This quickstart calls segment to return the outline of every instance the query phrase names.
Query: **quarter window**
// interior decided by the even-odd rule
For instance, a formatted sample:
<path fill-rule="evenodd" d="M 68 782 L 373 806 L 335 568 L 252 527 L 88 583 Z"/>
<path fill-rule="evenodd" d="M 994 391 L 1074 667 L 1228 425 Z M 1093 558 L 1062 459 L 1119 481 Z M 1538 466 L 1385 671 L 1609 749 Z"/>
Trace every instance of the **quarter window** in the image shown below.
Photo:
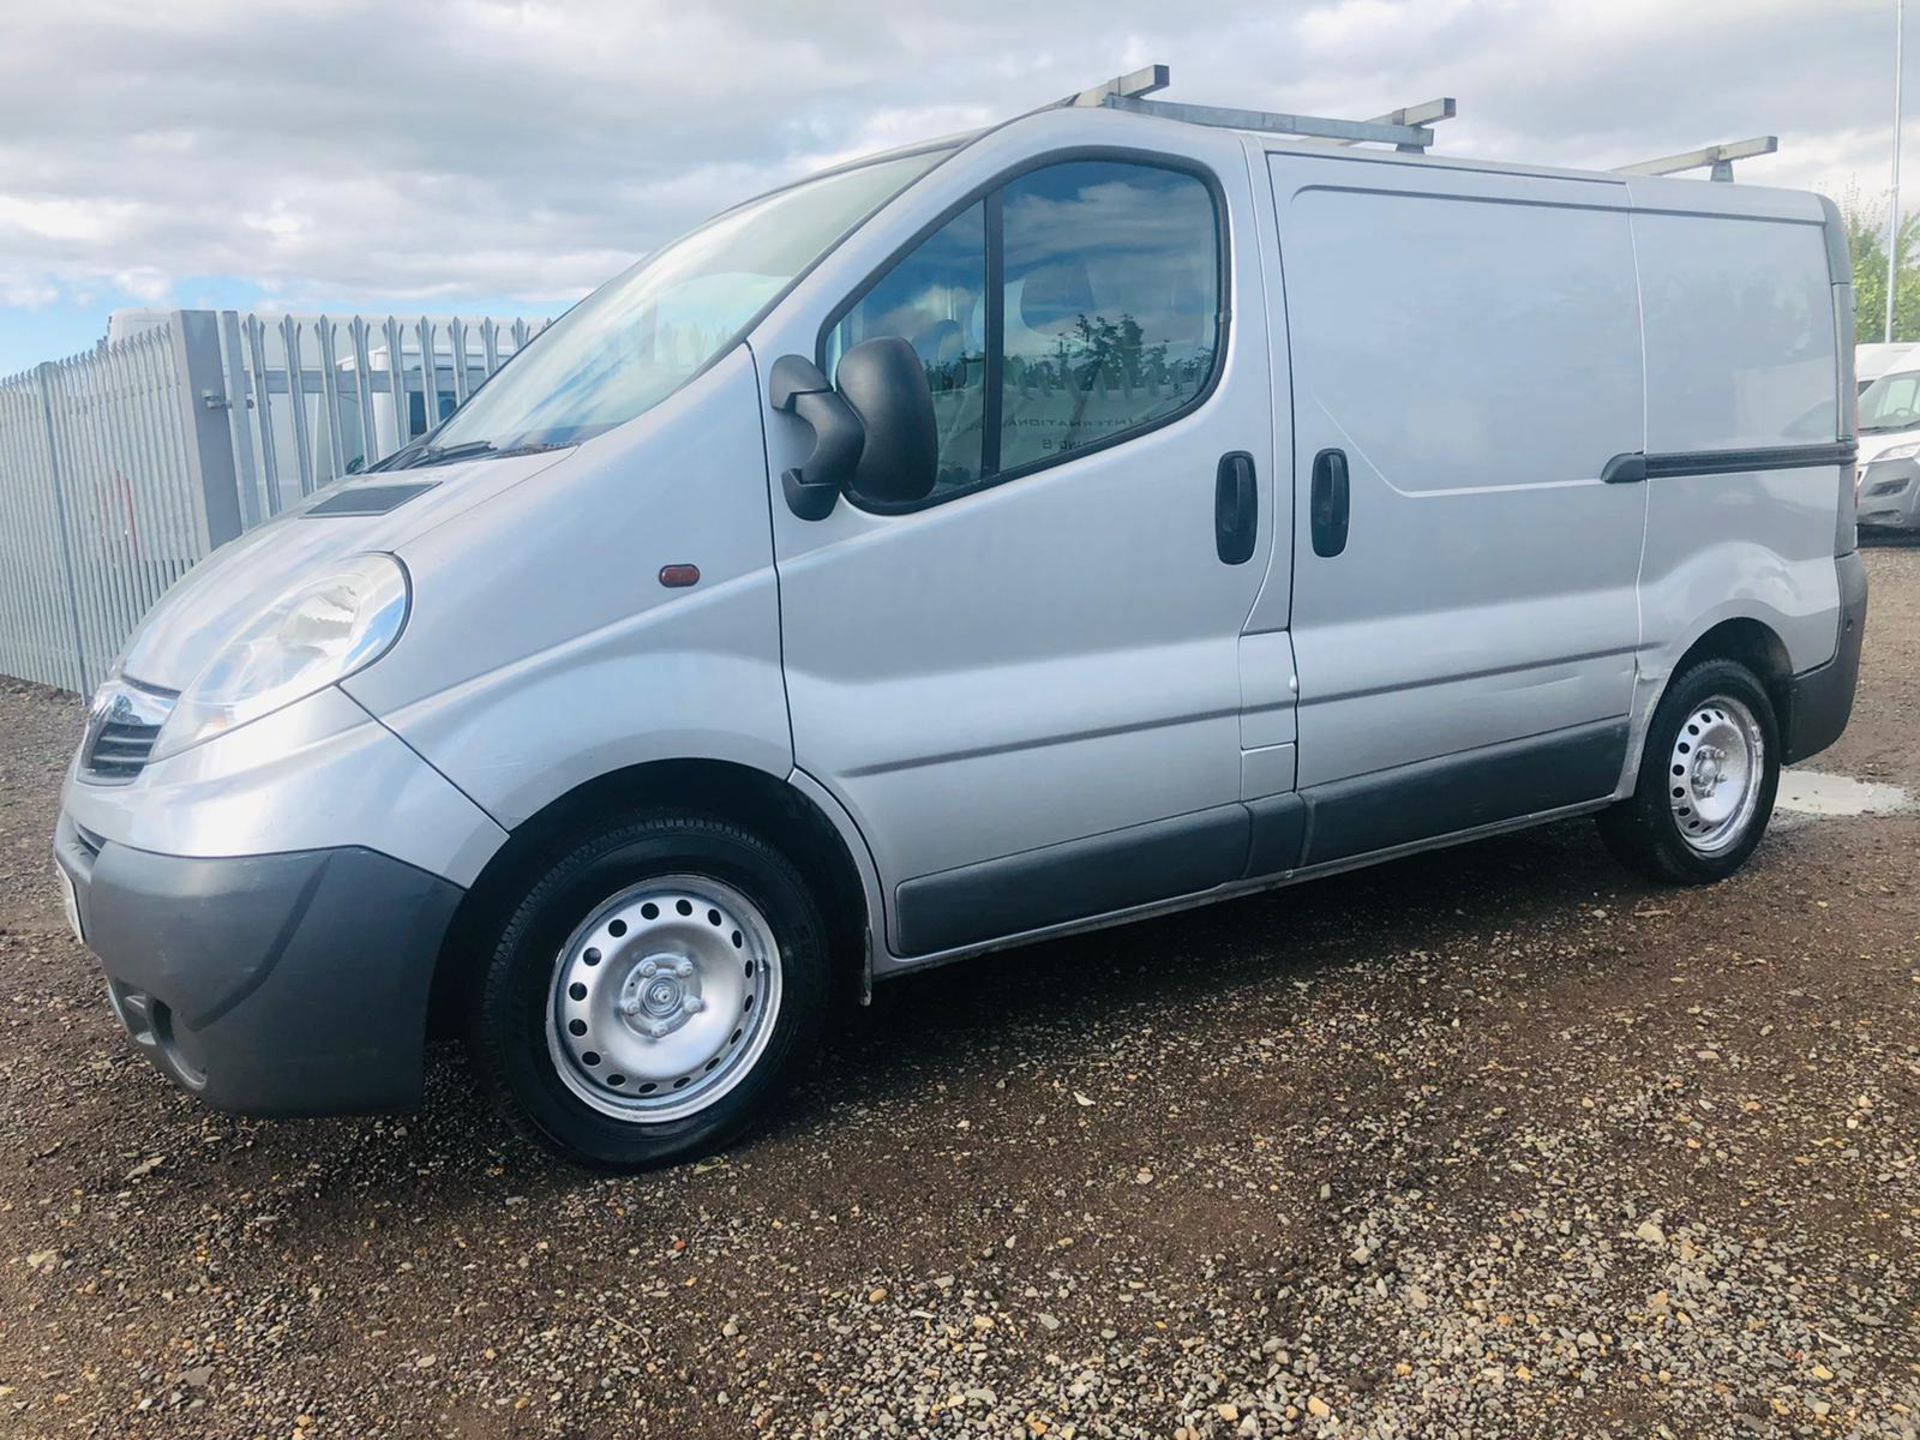
<path fill-rule="evenodd" d="M 984 345 L 987 248 L 983 202 L 974 204 L 937 231 L 876 282 L 834 330 L 829 373 L 847 347 L 877 336 L 901 336 L 912 342 L 928 373 L 940 441 L 936 493 L 973 485 L 983 475 L 986 369 Z"/>
<path fill-rule="evenodd" d="M 1211 382 L 1220 341 L 1221 249 L 1216 205 L 1208 185 L 1187 171 L 1132 161 L 1089 160 L 1058 163 L 1023 174 L 956 216 L 883 274 L 843 314 L 829 335 L 826 358 L 830 369 L 849 346 L 878 335 L 898 335 L 913 343 L 930 376 L 941 440 L 936 499 L 1027 471 L 1151 426 L 1192 404 Z"/>

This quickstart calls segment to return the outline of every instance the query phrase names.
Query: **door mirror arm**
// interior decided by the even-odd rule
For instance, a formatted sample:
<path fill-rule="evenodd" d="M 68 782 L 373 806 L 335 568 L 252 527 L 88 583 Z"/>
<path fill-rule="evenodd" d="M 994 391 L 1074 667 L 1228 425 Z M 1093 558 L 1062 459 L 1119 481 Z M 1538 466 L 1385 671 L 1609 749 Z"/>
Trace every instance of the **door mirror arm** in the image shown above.
<path fill-rule="evenodd" d="M 856 470 L 865 442 L 865 429 L 859 417 L 811 361 L 791 353 L 775 361 L 769 380 L 769 403 L 777 411 L 795 416 L 813 430 L 814 448 L 802 464 L 783 471 L 782 484 L 788 506 L 797 517 L 812 521 L 826 518 Z"/>

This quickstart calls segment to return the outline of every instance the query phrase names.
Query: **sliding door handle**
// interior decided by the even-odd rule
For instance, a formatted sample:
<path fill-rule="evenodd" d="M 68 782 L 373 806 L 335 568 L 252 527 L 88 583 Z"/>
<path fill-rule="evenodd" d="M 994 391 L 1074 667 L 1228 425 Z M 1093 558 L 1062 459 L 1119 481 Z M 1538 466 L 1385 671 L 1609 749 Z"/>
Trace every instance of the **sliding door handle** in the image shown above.
<path fill-rule="evenodd" d="M 1252 456 L 1245 452 L 1232 452 L 1219 459 L 1216 476 L 1216 546 L 1219 559 L 1227 565 L 1239 565 L 1250 559 L 1254 551 L 1258 525 L 1256 476 Z"/>
<path fill-rule="evenodd" d="M 1310 510 L 1313 549 L 1316 555 L 1326 559 L 1343 553 L 1348 538 L 1350 507 L 1350 490 L 1347 458 L 1340 449 L 1323 449 L 1314 458 L 1311 475 Z"/>

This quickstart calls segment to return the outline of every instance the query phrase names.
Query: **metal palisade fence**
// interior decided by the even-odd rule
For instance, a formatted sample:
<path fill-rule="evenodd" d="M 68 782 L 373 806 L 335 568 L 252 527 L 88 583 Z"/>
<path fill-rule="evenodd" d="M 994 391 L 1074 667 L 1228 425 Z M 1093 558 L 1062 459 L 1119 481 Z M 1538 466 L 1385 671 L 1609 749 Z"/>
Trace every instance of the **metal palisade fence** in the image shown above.
<path fill-rule="evenodd" d="M 214 548 L 346 475 L 358 472 L 434 426 L 545 325 L 524 320 L 264 318 L 232 311 L 172 311 L 139 315 L 127 334 L 86 353 L 0 380 L 0 673 L 86 694 L 99 683 L 142 615 L 174 581 Z"/>

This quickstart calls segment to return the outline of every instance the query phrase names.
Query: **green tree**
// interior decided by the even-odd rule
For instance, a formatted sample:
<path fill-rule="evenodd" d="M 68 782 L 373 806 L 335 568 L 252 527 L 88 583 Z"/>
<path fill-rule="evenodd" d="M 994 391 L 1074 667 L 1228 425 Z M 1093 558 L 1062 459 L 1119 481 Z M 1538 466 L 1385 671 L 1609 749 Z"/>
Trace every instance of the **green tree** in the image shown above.
<path fill-rule="evenodd" d="M 1856 301 L 1856 339 L 1863 344 L 1884 340 L 1887 273 L 1887 213 L 1884 205 L 1863 202 L 1857 191 L 1850 191 L 1839 202 L 1848 233 Z M 1899 279 L 1893 339 L 1902 342 L 1920 342 L 1920 214 L 1904 217 L 1899 235 Z"/>

